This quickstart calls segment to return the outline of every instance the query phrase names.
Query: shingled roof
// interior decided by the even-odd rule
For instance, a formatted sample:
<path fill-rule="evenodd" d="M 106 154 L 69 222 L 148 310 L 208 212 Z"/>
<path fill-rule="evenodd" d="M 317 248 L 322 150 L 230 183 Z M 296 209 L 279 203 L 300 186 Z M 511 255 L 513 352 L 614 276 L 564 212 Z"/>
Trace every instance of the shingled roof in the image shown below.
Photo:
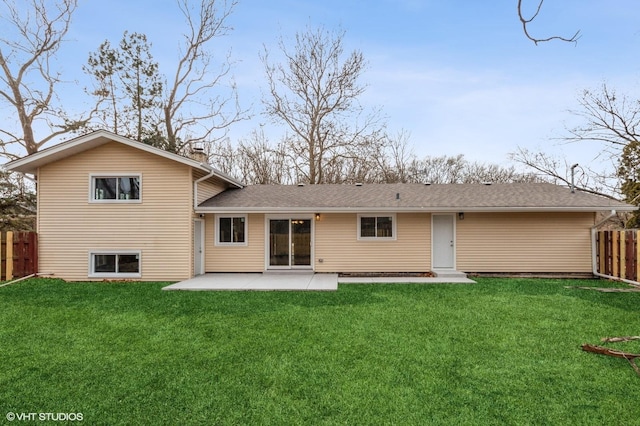
<path fill-rule="evenodd" d="M 230 189 L 203 202 L 198 208 L 197 212 L 261 212 L 266 213 L 285 212 L 336 212 L 411 211 L 440 212 L 449 211 L 602 211 L 606 210 L 631 211 L 637 207 L 603 197 L 579 191 L 572 193 L 569 188 L 547 183 L 514 183 L 510 184 L 370 184 L 356 185 L 330 184 L 298 186 L 294 185 L 252 185 L 239 189 Z"/>

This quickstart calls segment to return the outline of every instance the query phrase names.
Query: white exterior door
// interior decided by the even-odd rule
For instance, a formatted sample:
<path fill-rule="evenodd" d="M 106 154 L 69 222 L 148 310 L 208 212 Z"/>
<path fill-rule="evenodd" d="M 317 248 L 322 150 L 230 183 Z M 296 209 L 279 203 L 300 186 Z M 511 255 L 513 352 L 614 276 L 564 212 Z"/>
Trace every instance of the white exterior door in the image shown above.
<path fill-rule="evenodd" d="M 454 215 L 432 215 L 432 269 L 455 269 L 455 226 Z"/>
<path fill-rule="evenodd" d="M 194 222 L 194 275 L 202 275 L 204 272 L 204 224 L 203 220 L 197 219 Z"/>

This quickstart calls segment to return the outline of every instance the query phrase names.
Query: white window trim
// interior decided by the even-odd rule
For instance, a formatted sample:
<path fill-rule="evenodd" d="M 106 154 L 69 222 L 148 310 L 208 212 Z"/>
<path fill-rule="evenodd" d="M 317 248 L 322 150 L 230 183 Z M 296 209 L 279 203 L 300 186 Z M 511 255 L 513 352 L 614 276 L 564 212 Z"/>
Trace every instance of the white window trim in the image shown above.
<path fill-rule="evenodd" d="M 395 213 L 365 213 L 361 214 L 357 214 L 357 240 L 362 241 L 393 241 L 397 240 L 397 219 Z M 361 217 L 392 217 L 392 237 L 361 237 Z"/>
<path fill-rule="evenodd" d="M 142 259 L 141 250 L 109 250 L 98 249 L 89 251 L 89 267 L 88 278 L 142 278 Z M 138 256 L 139 266 L 139 273 L 98 273 L 94 272 L 95 268 L 94 259 L 94 255 L 130 255 L 134 254 Z"/>
<path fill-rule="evenodd" d="M 247 246 L 249 237 L 248 232 L 248 214 L 216 214 L 214 219 L 215 221 L 215 237 L 214 241 L 216 246 Z M 244 218 L 244 242 L 221 242 L 220 239 L 219 218 L 220 220 L 222 218 Z"/>
<path fill-rule="evenodd" d="M 142 173 L 116 173 L 110 172 L 108 173 L 93 173 L 89 175 L 89 203 L 102 204 L 137 204 L 142 203 L 143 191 Z M 137 177 L 139 180 L 139 199 L 130 199 L 126 200 L 118 199 L 94 199 L 95 191 L 95 178 L 122 178 L 124 177 Z"/>

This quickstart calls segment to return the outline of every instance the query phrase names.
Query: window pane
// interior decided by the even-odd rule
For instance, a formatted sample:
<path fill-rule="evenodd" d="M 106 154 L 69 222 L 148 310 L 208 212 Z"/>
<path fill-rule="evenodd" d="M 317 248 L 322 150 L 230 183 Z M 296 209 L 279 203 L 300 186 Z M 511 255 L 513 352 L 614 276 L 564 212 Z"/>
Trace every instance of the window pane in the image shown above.
<path fill-rule="evenodd" d="M 124 177 L 118 179 L 119 183 L 119 199 L 129 200 L 130 199 L 135 200 L 139 199 L 139 177 Z"/>
<path fill-rule="evenodd" d="M 231 218 L 219 218 L 219 242 L 232 242 L 231 235 L 232 237 L 232 223 Z"/>
<path fill-rule="evenodd" d="M 290 263 L 289 258 L 290 249 L 289 240 L 289 220 L 272 219 L 270 222 L 270 257 L 269 264 L 272 266 L 289 266 Z"/>
<path fill-rule="evenodd" d="M 118 273 L 139 273 L 139 256 L 136 254 L 125 254 L 127 255 L 121 254 L 123 255 L 118 255 Z"/>
<path fill-rule="evenodd" d="M 117 178 L 95 178 L 95 193 L 94 195 L 96 200 L 111 199 L 116 199 L 116 186 Z"/>
<path fill-rule="evenodd" d="M 360 232 L 361 237 L 376 237 L 376 217 L 361 217 L 360 220 L 361 227 Z"/>
<path fill-rule="evenodd" d="M 377 217 L 377 237 L 393 237 L 392 232 L 392 217 Z"/>
<path fill-rule="evenodd" d="M 94 273 L 116 273 L 116 255 L 94 255 Z"/>
<path fill-rule="evenodd" d="M 245 218 L 243 217 L 237 217 L 233 219 L 233 242 L 241 243 L 245 243 L 245 230 L 244 226 Z"/>

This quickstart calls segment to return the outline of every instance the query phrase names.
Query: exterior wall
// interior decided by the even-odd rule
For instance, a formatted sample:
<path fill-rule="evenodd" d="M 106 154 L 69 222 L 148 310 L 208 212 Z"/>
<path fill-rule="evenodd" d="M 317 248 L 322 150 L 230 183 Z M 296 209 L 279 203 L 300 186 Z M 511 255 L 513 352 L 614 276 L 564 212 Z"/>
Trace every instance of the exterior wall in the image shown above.
<path fill-rule="evenodd" d="M 192 217 L 192 173 L 189 167 L 155 155 L 116 143 L 110 143 L 43 167 L 39 170 L 38 193 L 39 268 L 42 273 L 51 273 L 55 276 L 74 281 L 89 280 L 89 250 L 141 250 L 141 281 L 171 281 L 185 279 L 191 276 L 193 268 L 192 249 L 193 222 Z M 120 204 L 90 203 L 90 175 L 101 173 L 141 173 L 141 203 L 126 203 Z"/>
<path fill-rule="evenodd" d="M 224 183 L 216 179 L 211 179 L 198 183 L 198 198 L 197 203 L 199 204 L 212 197 L 224 191 L 226 187 Z M 194 181 L 207 175 L 204 174 L 198 171 L 199 172 L 194 172 Z"/>
<path fill-rule="evenodd" d="M 564 272 L 587 273 L 591 272 L 591 240 L 590 227 L 594 225 L 594 213 L 465 213 L 464 220 L 456 219 L 457 253 L 457 269 L 466 272 Z"/>
<path fill-rule="evenodd" d="M 469 272 L 564 272 L 591 273 L 591 251 L 590 228 L 594 223 L 594 213 L 466 213 L 463 221 L 455 216 L 456 236 L 456 266 L 458 270 Z M 314 220 L 314 271 L 320 272 L 422 272 L 431 270 L 431 215 L 424 213 L 397 213 L 396 218 L 396 241 L 365 241 L 357 239 L 357 214 L 323 214 L 319 220 Z M 205 220 L 205 271 L 210 272 L 263 272 L 265 267 L 265 216 L 261 214 L 248 214 L 248 244 L 244 246 L 215 246 L 215 215 L 207 214 Z"/>
<path fill-rule="evenodd" d="M 215 246 L 215 229 L 214 214 L 205 214 L 205 272 L 263 272 L 265 268 L 265 219 L 263 214 L 249 214 L 247 217 L 247 223 L 248 229 L 247 236 L 247 245 L 237 246 Z"/>
<path fill-rule="evenodd" d="M 425 272 L 430 270 L 431 245 L 430 220 L 430 215 L 422 213 L 397 213 L 396 218 L 396 240 L 389 241 L 357 240 L 357 214 L 322 214 L 320 220 L 315 222 L 315 271 L 320 272 Z"/>

